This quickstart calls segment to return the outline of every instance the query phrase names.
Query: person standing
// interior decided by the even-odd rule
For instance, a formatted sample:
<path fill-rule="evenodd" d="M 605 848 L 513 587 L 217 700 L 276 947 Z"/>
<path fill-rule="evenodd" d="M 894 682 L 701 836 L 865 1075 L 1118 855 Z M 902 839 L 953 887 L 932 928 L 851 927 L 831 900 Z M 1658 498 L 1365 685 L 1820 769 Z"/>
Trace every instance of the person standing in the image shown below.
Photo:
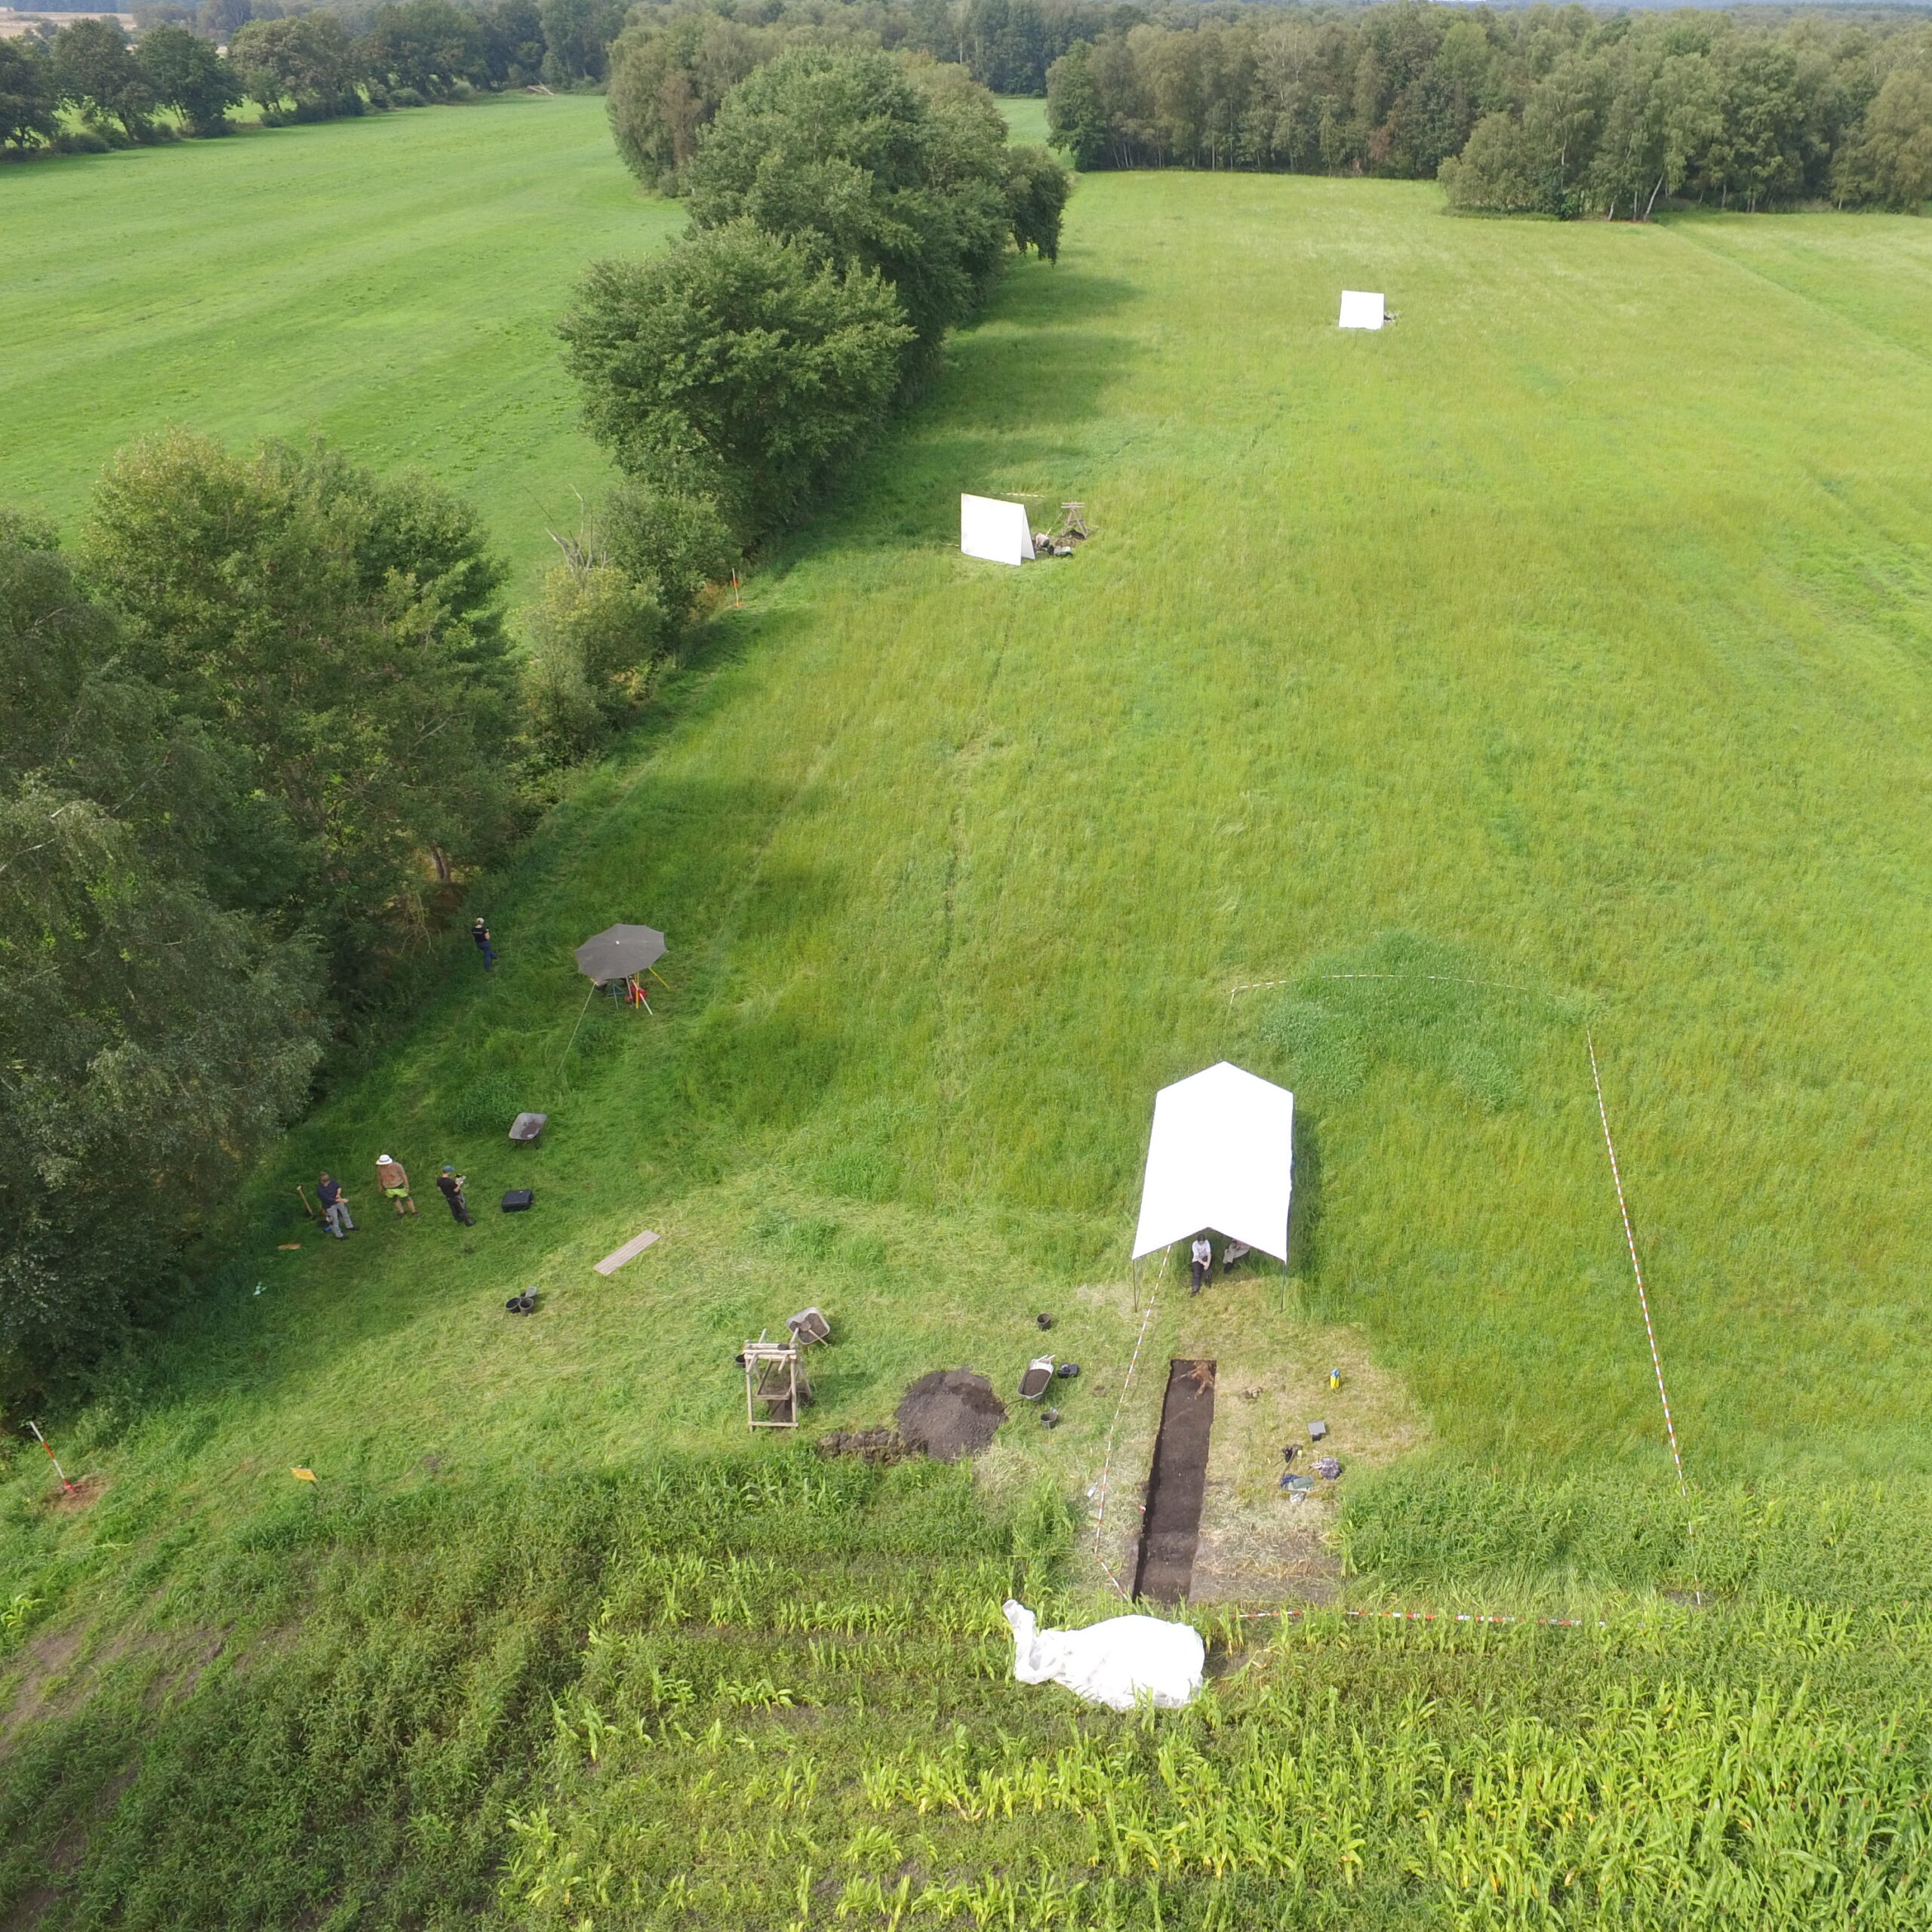
<path fill-rule="evenodd" d="M 346 1232 L 355 1231 L 340 1184 L 325 1170 L 320 1174 L 318 1186 L 318 1197 L 323 1209 L 323 1222 L 336 1239 L 345 1239 Z"/>
<path fill-rule="evenodd" d="M 394 1201 L 398 1217 L 417 1214 L 405 1169 L 386 1152 L 377 1157 L 377 1173 L 378 1187 L 383 1195 Z"/>
<path fill-rule="evenodd" d="M 485 971 L 493 971 L 497 957 L 486 921 L 481 917 L 474 920 L 472 933 L 472 940 L 481 955 Z"/>
<path fill-rule="evenodd" d="M 1197 1294 L 1211 1272 L 1213 1258 L 1211 1242 L 1205 1234 L 1195 1237 L 1191 1248 L 1192 1277 L 1191 1294 Z"/>
<path fill-rule="evenodd" d="M 445 1164 L 436 1184 L 449 1204 L 453 1217 L 460 1224 L 467 1226 L 474 1225 L 463 1195 L 466 1177 L 456 1174 L 452 1166 Z"/>

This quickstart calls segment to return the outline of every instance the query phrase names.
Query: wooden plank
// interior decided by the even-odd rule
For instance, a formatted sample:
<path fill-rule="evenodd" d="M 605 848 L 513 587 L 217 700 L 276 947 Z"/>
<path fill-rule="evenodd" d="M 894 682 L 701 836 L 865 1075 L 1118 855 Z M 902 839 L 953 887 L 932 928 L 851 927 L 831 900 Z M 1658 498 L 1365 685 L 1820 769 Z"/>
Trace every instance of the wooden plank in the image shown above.
<path fill-rule="evenodd" d="M 605 1276 L 610 1276 L 660 1238 L 656 1232 L 646 1229 L 595 1265 L 595 1272 Z"/>

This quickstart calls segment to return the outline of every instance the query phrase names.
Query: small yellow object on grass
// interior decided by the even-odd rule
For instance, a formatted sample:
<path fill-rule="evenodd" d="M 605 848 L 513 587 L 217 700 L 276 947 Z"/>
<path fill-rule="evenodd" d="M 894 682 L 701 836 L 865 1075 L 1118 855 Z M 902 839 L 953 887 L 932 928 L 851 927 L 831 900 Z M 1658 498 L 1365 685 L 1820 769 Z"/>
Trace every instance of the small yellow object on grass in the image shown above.
<path fill-rule="evenodd" d="M 279 1244 L 278 1251 L 298 1251 L 302 1244 L 297 1243 Z"/>
<path fill-rule="evenodd" d="M 291 1469 L 291 1475 L 296 1479 L 313 1484 L 318 1482 L 318 1479 L 312 1470 L 305 1467 L 297 1466 Z"/>

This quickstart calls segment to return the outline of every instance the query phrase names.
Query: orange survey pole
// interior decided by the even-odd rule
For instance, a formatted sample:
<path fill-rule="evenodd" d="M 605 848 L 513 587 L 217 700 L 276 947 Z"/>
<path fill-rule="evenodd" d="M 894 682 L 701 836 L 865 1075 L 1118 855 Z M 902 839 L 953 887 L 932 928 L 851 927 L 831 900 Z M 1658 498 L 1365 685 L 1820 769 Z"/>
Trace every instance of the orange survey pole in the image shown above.
<path fill-rule="evenodd" d="M 66 1491 L 70 1494 L 76 1494 L 74 1485 L 66 1476 L 64 1471 L 35 1421 L 30 1421 L 26 1425 L 46 1451 Z"/>

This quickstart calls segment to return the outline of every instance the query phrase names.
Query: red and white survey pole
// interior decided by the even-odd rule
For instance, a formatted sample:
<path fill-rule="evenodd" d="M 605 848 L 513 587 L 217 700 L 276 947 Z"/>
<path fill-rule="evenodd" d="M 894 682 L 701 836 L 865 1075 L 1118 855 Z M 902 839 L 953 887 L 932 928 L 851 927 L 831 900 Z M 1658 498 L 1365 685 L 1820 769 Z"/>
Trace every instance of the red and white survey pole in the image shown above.
<path fill-rule="evenodd" d="M 26 1426 L 46 1451 L 66 1491 L 70 1494 L 76 1494 L 74 1485 L 66 1476 L 64 1471 L 48 1443 L 35 1422 L 29 1421 Z"/>

